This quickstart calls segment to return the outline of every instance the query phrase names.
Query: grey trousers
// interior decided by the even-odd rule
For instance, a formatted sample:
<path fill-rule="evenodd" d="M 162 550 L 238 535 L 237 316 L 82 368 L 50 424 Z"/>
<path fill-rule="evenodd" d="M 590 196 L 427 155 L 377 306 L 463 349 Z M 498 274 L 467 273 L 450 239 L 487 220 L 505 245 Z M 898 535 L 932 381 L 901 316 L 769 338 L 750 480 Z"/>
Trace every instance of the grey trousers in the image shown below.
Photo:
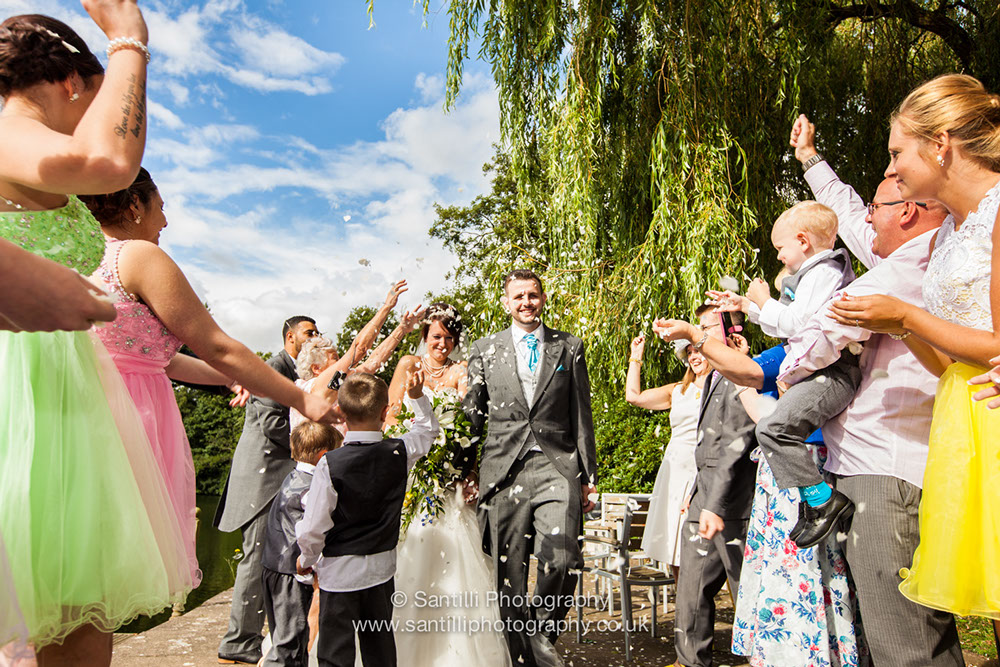
<path fill-rule="evenodd" d="M 239 658 L 249 662 L 258 662 L 261 657 L 262 632 L 265 618 L 262 580 L 261 549 L 271 504 L 270 501 L 256 517 L 242 528 L 243 546 L 243 557 L 238 563 L 233 591 L 229 624 L 228 629 L 221 641 L 218 651 L 219 655 L 228 658 Z"/>
<path fill-rule="evenodd" d="M 728 578 L 729 589 L 735 597 L 739 585 L 748 521 L 726 520 L 724 529 L 709 541 L 698 536 L 698 522 L 687 521 L 682 525 L 680 565 L 677 587 L 675 621 L 675 640 L 678 662 L 685 667 L 711 667 L 715 619 L 715 597 Z"/>
<path fill-rule="evenodd" d="M 553 466 L 543 452 L 530 452 L 515 462 L 506 478 L 479 509 L 487 513 L 491 556 L 494 564 L 500 611 L 513 664 L 531 667 L 552 664 L 547 656 L 558 635 L 555 626 L 565 618 L 576 585 L 577 573 L 583 564 L 580 543 L 582 524 L 581 492 L 579 485 L 574 486 Z M 531 600 L 526 598 L 530 557 L 533 552 L 537 560 L 537 581 Z M 530 637 L 536 632 L 542 636 Z"/>
<path fill-rule="evenodd" d="M 313 595 L 313 589 L 311 585 L 300 583 L 294 575 L 281 573 L 262 567 L 264 605 L 272 643 L 272 647 L 263 661 L 263 667 L 299 667 L 308 664 L 308 642 L 309 638 L 308 615 Z"/>
<path fill-rule="evenodd" d="M 875 667 L 947 667 L 964 666 L 964 662 L 954 619 L 950 613 L 934 610 L 910 601 L 899 592 L 900 569 L 909 567 L 919 540 L 918 509 L 922 492 L 919 488 L 901 479 L 878 475 L 836 477 L 836 487 L 857 505 L 845 547 L 845 555 L 856 587 L 865 636 Z"/>
<path fill-rule="evenodd" d="M 789 388 L 778 401 L 774 412 L 761 418 L 756 427 L 756 437 L 778 485 L 782 489 L 811 486 L 824 481 L 808 448 L 803 445 L 810 434 L 847 408 L 857 392 L 862 376 L 857 357 L 844 349 L 839 360 Z"/>

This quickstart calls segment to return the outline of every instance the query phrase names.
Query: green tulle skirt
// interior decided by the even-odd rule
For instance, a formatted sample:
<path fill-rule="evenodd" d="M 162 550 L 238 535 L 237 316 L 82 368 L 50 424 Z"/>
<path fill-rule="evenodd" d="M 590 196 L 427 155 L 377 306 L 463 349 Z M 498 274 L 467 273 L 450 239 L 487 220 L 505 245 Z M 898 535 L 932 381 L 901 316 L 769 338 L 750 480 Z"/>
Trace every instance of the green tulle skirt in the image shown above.
<path fill-rule="evenodd" d="M 139 416 L 103 345 L 86 332 L 18 333 L 0 332 L 0 479 L 0 530 L 19 607 L 30 640 L 38 647 L 62 642 L 67 634 L 87 623 L 109 633 L 140 614 L 152 614 L 185 597 L 193 585 L 184 550 L 183 536 Z"/>

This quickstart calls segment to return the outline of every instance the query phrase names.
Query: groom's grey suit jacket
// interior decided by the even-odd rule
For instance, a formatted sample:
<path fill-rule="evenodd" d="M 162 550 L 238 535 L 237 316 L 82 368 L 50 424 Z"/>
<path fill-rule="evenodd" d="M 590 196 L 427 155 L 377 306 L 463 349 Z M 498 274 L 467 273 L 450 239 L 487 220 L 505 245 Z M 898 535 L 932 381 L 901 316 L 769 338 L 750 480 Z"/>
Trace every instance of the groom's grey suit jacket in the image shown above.
<path fill-rule="evenodd" d="M 473 424 L 473 433 L 480 434 L 488 421 L 488 430 L 479 465 L 479 482 L 482 501 L 487 501 L 497 487 L 505 478 L 530 435 L 559 472 L 573 484 L 596 483 L 596 456 L 591 409 L 590 386 L 582 340 L 570 334 L 544 326 L 543 356 L 533 402 L 529 406 L 517 374 L 515 349 L 511 328 L 481 339 L 473 344 L 469 360 L 469 388 L 462 405 Z"/>
<path fill-rule="evenodd" d="M 291 458 L 289 409 L 268 398 L 252 396 L 246 407 L 243 430 L 235 451 L 230 472 L 213 522 L 220 530 L 230 532 L 240 529 L 256 517 L 276 495 L 285 477 L 295 468 L 296 462 Z M 298 378 L 294 360 L 283 350 L 278 354 L 271 357 L 266 363 L 293 382 Z"/>

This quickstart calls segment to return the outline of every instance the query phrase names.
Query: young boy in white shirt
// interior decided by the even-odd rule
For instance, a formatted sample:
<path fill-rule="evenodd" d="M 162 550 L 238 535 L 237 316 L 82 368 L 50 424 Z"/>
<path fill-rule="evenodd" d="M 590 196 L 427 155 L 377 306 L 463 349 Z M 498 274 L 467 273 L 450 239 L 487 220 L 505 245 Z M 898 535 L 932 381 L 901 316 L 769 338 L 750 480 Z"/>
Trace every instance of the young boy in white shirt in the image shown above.
<path fill-rule="evenodd" d="M 295 528 L 301 553 L 297 564 L 300 575 L 310 572 L 315 565 L 320 594 L 318 660 L 321 667 L 355 667 L 355 631 L 359 640 L 362 663 L 367 667 L 394 667 L 397 663 L 391 620 L 397 545 L 408 471 L 431 447 L 439 429 L 430 401 L 423 394 L 423 373 L 419 369 L 408 376 L 406 390 L 413 402 L 415 417 L 410 431 L 398 439 L 384 438 L 381 429 L 389 408 L 387 384 L 376 376 L 366 373 L 351 374 L 340 388 L 338 400 L 348 428 L 341 447 L 325 455 L 317 464 L 303 518 Z"/>

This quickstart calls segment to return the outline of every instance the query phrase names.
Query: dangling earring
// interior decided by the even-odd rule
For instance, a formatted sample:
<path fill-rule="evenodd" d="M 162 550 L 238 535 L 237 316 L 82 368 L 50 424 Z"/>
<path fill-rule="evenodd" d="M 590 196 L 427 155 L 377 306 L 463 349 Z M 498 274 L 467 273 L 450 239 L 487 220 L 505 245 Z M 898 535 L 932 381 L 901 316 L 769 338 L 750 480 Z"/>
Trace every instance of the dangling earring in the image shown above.
<path fill-rule="evenodd" d="M 936 159 L 939 166 L 943 168 L 945 165 L 944 158 L 940 155 L 938 155 Z"/>
<path fill-rule="evenodd" d="M 79 93 L 74 92 L 70 97 L 69 100 L 70 103 L 73 103 L 79 100 L 80 96 Z"/>
<path fill-rule="evenodd" d="M 137 215 L 134 221 L 136 225 L 142 224 L 141 223 L 141 215 Z"/>

